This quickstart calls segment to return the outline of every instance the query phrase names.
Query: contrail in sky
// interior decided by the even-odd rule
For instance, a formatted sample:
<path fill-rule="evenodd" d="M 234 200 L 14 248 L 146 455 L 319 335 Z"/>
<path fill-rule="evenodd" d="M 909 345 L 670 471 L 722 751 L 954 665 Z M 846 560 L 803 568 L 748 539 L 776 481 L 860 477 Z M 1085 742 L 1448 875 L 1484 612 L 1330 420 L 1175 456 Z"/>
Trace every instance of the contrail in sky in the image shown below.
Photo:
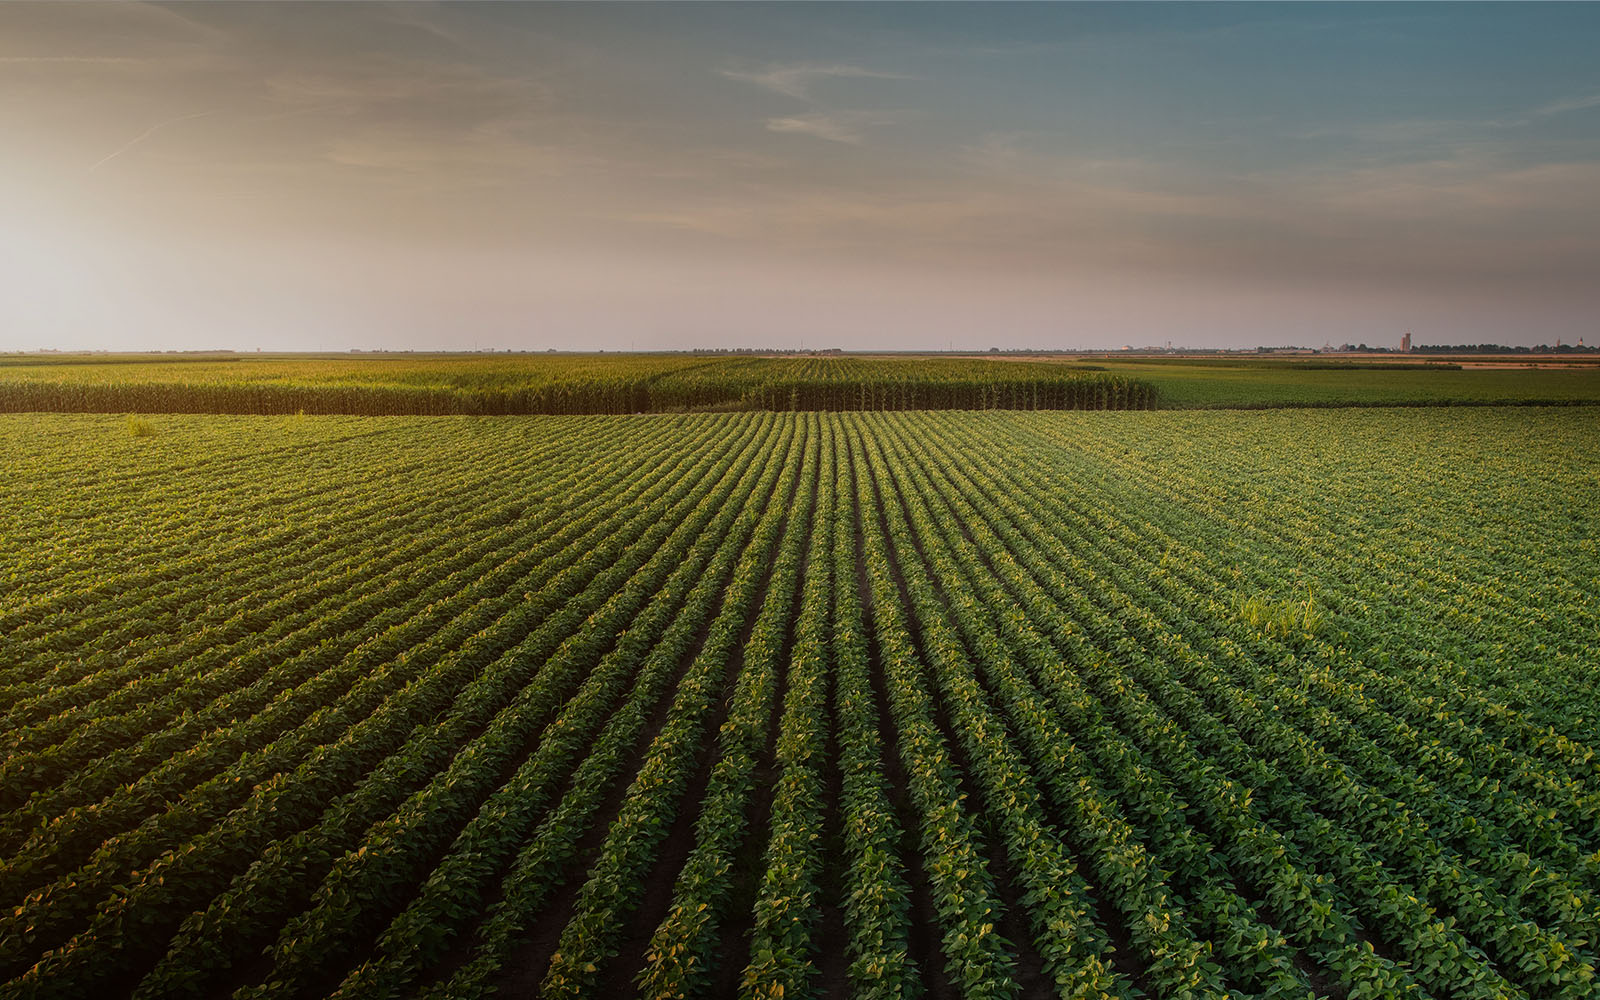
<path fill-rule="evenodd" d="M 185 121 L 215 115 L 215 111 L 207 111 L 177 117 L 159 122 L 124 144 L 95 163 L 85 171 L 85 175 L 92 174 L 102 166 L 143 142 L 156 132 L 169 126 Z"/>

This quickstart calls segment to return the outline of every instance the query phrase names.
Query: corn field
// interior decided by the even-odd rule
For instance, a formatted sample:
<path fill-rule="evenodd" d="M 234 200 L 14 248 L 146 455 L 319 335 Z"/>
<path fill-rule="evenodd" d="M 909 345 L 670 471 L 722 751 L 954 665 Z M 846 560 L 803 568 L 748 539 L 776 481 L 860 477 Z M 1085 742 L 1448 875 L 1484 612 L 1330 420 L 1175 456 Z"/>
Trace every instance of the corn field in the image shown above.
<path fill-rule="evenodd" d="M 987 360 L 929 359 L 905 360 L 852 357 L 762 358 L 628 355 L 427 357 L 388 355 L 357 360 L 352 357 L 172 360 L 156 355 L 54 362 L 37 356 L 0 358 L 0 412 L 43 412 L 398 415 L 615 414 L 702 410 L 747 411 L 959 409 L 1150 409 L 1156 404 L 1155 390 L 1142 380 L 1065 365 L 1019 365 Z"/>

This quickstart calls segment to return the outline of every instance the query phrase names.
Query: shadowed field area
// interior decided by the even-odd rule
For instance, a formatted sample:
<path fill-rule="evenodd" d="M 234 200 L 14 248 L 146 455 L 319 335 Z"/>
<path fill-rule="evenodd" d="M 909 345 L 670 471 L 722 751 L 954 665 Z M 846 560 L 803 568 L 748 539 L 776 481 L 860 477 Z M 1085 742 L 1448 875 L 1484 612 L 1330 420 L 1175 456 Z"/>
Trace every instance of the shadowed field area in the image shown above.
<path fill-rule="evenodd" d="M 1248 413 L 768 413 L 496 418 L 218 417 L 58 415 L 0 417 L 5 454 L 28 475 L 7 477 L 0 613 L 0 996 L 58 997 L 743 996 L 1105 996 L 1593 996 L 1600 822 L 1596 410 L 1519 407 Z"/>

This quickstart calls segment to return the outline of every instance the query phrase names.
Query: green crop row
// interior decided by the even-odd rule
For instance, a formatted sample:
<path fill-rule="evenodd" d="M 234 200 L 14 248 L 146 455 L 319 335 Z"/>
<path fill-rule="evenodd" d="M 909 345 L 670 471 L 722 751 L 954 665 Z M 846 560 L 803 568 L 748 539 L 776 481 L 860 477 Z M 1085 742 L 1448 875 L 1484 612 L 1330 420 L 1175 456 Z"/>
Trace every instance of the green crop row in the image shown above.
<path fill-rule="evenodd" d="M 819 396 L 845 413 L 722 413 L 478 419 L 169 417 L 138 439 L 110 416 L 0 417 L 9 467 L 0 625 L 0 998 L 647 996 L 1081 998 L 1590 998 L 1600 986 L 1600 583 L 1592 509 L 1600 499 L 1595 417 L 1578 408 L 1241 413 L 1038 413 L 1004 381 L 973 383 L 984 412 L 868 412 L 967 384 L 954 367 L 939 382 L 872 381 L 868 359 L 634 359 L 636 377 L 706 402 L 730 379 Z M 515 388 L 515 376 L 482 364 L 455 371 L 476 392 Z M 402 386 L 437 389 L 432 361 L 389 372 Z"/>

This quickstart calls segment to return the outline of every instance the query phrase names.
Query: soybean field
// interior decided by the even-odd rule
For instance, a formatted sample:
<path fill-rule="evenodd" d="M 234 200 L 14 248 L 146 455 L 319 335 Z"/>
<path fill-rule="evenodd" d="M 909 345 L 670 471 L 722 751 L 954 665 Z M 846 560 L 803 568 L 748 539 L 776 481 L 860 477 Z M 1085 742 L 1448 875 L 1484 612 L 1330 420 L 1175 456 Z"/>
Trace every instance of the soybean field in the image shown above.
<path fill-rule="evenodd" d="M 1594 998 L 1600 944 L 1600 412 L 1589 406 L 1238 412 L 745 412 L 591 416 L 148 416 L 60 413 L 0 416 L 0 717 L 0 998 L 619 997 Z"/>

